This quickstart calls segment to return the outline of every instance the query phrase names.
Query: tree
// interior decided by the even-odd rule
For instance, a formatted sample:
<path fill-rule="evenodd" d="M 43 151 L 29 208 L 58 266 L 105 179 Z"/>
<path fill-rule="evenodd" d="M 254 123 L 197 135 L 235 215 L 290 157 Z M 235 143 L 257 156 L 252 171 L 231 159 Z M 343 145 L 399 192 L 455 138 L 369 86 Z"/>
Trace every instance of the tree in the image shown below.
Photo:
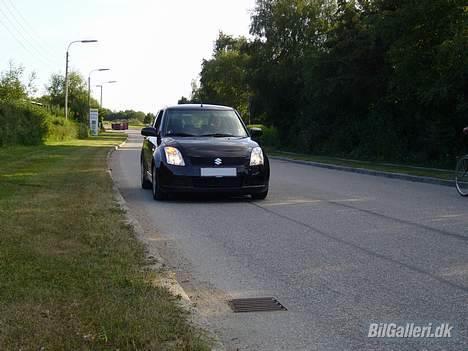
<path fill-rule="evenodd" d="M 0 100 L 8 101 L 24 99 L 28 98 L 28 91 L 26 86 L 22 82 L 24 71 L 24 67 L 20 65 L 16 65 L 10 60 L 8 70 L 1 73 L 0 78 Z"/>
<path fill-rule="evenodd" d="M 468 11 L 464 0 L 257 0 L 251 23 L 252 40 L 239 39 L 220 32 L 214 46 L 213 56 L 202 63 L 199 86 L 193 85 L 191 99 L 183 98 L 179 102 L 221 103 L 234 106 L 245 114 L 249 105 L 254 119 L 279 128 L 279 139 L 282 146 L 304 151 L 362 158 L 431 163 L 450 165 L 461 146 L 460 129 L 467 124 L 468 106 L 468 58 L 466 47 Z"/>
<path fill-rule="evenodd" d="M 247 64 L 249 60 L 249 56 L 245 51 L 247 40 L 243 37 L 235 38 L 220 32 L 214 46 L 213 58 L 207 60 L 203 60 L 200 76 L 200 86 L 192 85 L 192 92 L 191 101 L 231 106 L 235 108 L 245 117 L 248 113 L 248 102 L 250 94 L 250 89 L 247 82 Z"/>
<path fill-rule="evenodd" d="M 88 114 L 88 90 L 87 85 L 83 77 L 77 72 L 69 72 L 68 81 L 68 95 L 70 114 L 77 121 L 85 122 Z M 49 83 L 47 86 L 48 95 L 46 101 L 52 105 L 64 107 L 65 93 L 65 79 L 63 75 L 59 74 L 53 74 L 50 78 Z M 98 107 L 99 105 L 98 101 L 91 97 L 90 102 L 90 107 Z"/>
<path fill-rule="evenodd" d="M 184 96 L 183 96 L 178 100 L 178 104 L 189 104 L 191 103 L 190 99 Z"/>
<path fill-rule="evenodd" d="M 114 112 L 107 110 L 109 112 L 105 115 L 104 119 L 108 121 L 125 120 L 134 120 L 139 122 L 140 123 L 146 123 L 145 121 L 149 115 L 150 118 L 155 115 L 149 114 L 145 114 L 144 112 L 140 111 L 129 110 Z"/>
<path fill-rule="evenodd" d="M 378 28 L 393 41 L 387 53 L 387 59 L 392 70 L 389 82 L 388 99 L 394 102 L 402 135 L 406 135 L 406 147 L 423 160 L 446 159 L 454 157 L 461 146 L 456 141 L 462 127 L 466 125 L 468 106 L 468 64 L 466 27 L 467 13 L 463 6 L 467 4 L 465 0 L 434 0 L 425 2 L 404 1 L 390 8 L 385 16 L 382 10 Z M 379 0 L 376 5 L 378 10 L 387 9 L 389 1 Z"/>
<path fill-rule="evenodd" d="M 112 111 L 106 108 L 99 108 L 98 112 L 99 118 L 99 122 L 101 126 L 104 124 L 102 124 L 105 119 L 105 118 L 108 114 L 112 113 Z"/>
<path fill-rule="evenodd" d="M 140 111 L 128 111 L 127 115 L 129 120 L 133 120 L 137 121 L 141 123 L 144 123 L 144 118 L 145 120 L 146 115 L 144 112 Z"/>
<path fill-rule="evenodd" d="M 144 118 L 143 122 L 145 125 L 149 125 L 149 124 L 153 123 L 154 119 L 155 121 L 156 116 L 152 113 L 147 113 Z"/>
<path fill-rule="evenodd" d="M 309 138 L 303 135 L 305 126 L 312 125 L 311 121 L 304 114 L 303 106 L 307 103 L 304 88 L 304 80 L 305 56 L 310 50 L 318 51 L 322 50 L 329 24 L 329 18 L 334 8 L 329 1 L 321 0 L 316 1 L 306 0 L 258 0 L 253 14 L 250 33 L 256 37 L 250 46 L 251 65 L 249 81 L 253 91 L 253 104 L 256 114 L 266 114 L 268 123 L 279 127 L 281 142 L 285 144 L 299 143 L 302 149 L 308 149 Z"/>

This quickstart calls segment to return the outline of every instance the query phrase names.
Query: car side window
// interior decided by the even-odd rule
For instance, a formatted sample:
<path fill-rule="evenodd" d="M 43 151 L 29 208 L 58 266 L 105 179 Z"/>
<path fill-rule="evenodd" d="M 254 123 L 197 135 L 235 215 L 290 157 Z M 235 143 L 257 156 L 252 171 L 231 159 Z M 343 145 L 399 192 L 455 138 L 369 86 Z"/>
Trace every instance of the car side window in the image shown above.
<path fill-rule="evenodd" d="M 163 110 L 160 110 L 155 120 L 154 125 L 153 127 L 157 130 L 159 131 L 160 129 L 161 123 L 163 112 Z"/>

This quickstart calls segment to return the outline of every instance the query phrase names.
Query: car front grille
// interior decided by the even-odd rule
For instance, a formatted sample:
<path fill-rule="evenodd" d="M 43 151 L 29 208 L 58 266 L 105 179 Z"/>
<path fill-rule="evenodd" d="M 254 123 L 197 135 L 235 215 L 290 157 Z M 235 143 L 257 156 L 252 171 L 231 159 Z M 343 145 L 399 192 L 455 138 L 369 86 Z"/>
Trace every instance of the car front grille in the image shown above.
<path fill-rule="evenodd" d="M 217 157 L 191 157 L 190 159 L 193 166 L 212 167 L 217 166 L 215 163 L 215 159 L 217 159 Z M 248 158 L 238 157 L 219 157 L 222 161 L 222 166 L 240 166 L 244 165 L 248 162 Z"/>
<path fill-rule="evenodd" d="M 240 177 L 193 177 L 192 182 L 193 186 L 199 188 L 231 188 L 240 187 L 242 181 Z"/>

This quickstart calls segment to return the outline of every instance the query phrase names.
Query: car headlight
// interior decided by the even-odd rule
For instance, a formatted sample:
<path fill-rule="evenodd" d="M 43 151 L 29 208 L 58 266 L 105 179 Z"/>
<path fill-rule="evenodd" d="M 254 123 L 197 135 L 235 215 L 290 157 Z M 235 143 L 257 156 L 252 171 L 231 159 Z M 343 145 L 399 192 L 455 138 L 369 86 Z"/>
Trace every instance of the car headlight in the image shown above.
<path fill-rule="evenodd" d="M 263 165 L 264 163 L 264 158 L 262 150 L 260 147 L 256 147 L 252 149 L 251 153 L 250 162 L 250 166 L 254 166 Z"/>
<path fill-rule="evenodd" d="M 164 147 L 167 163 L 171 165 L 181 166 L 185 166 L 184 160 L 181 153 L 180 152 L 177 148 L 168 146 L 169 147 Z"/>

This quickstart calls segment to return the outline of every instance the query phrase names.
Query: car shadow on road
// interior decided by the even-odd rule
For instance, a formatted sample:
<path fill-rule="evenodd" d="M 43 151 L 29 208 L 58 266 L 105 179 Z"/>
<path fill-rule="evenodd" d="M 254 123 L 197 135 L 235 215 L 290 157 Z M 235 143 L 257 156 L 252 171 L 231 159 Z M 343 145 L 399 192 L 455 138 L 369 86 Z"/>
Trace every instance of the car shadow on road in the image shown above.
<path fill-rule="evenodd" d="M 176 194 L 171 194 L 167 201 L 173 203 L 249 203 L 253 201 L 251 197 L 247 195 L 237 195 L 217 193 L 180 193 Z"/>

